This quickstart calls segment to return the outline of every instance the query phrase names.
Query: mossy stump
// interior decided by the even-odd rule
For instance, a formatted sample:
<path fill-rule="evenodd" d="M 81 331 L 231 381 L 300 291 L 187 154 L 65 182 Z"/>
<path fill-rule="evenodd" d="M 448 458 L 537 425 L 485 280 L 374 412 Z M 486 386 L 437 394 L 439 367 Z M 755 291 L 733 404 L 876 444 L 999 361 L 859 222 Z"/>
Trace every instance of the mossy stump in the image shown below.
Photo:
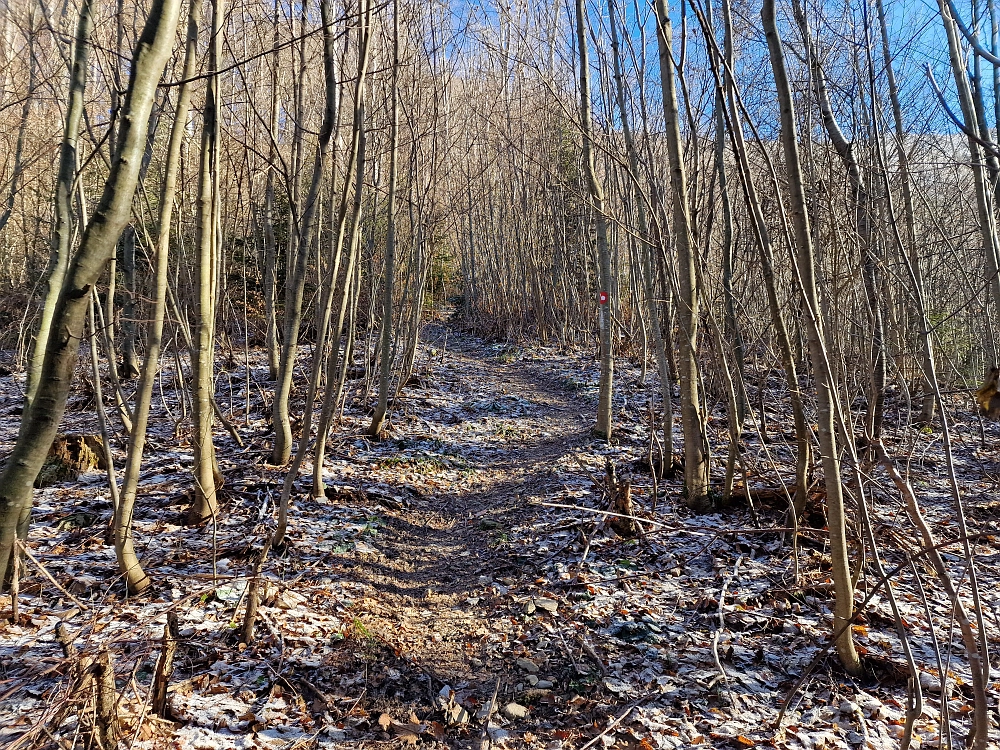
<path fill-rule="evenodd" d="M 95 469 L 107 469 L 101 436 L 91 435 L 58 435 L 51 446 L 44 464 L 35 481 L 35 487 L 40 488 L 64 481 L 75 481 L 80 474 Z"/>

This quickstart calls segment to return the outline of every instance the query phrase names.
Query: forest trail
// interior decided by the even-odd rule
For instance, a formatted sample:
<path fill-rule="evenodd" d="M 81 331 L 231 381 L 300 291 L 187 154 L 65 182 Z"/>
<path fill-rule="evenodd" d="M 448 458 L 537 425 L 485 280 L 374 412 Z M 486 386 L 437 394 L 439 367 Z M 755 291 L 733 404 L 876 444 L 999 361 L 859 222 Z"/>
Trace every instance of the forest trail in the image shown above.
<path fill-rule="evenodd" d="M 67 618 L 77 653 L 91 655 L 107 647 L 115 656 L 122 717 L 144 716 L 135 749 L 262 750 L 369 748 L 471 748 L 488 732 L 492 748 L 575 749 L 602 745 L 630 750 L 712 747 L 855 748 L 864 741 L 875 750 L 897 747 L 907 673 L 887 602 L 870 601 L 857 637 L 872 673 L 852 683 L 825 663 L 786 716 L 787 740 L 776 740 L 774 720 L 783 701 L 826 643 L 831 603 L 822 533 L 812 528 L 800 538 L 798 583 L 780 506 L 758 505 L 756 518 L 740 504 L 695 516 L 681 503 L 682 479 L 662 480 L 655 513 L 647 458 L 649 391 L 636 364 L 620 359 L 616 373 L 615 438 L 610 442 L 592 436 L 599 368 L 591 353 L 490 343 L 440 322 L 425 326 L 413 377 L 394 404 L 388 439 L 368 440 L 372 388 L 351 380 L 343 421 L 331 437 L 324 469 L 327 497 L 312 498 L 308 464 L 295 483 L 286 549 L 272 553 L 262 572 L 266 583 L 252 644 L 240 649 L 234 636 L 258 550 L 273 526 L 273 504 L 288 469 L 267 464 L 270 435 L 263 399 L 253 400 L 242 426 L 248 444 L 241 450 L 217 431 L 225 484 L 218 529 L 184 527 L 191 449 L 172 435 L 181 381 L 165 371 L 163 409 L 154 423 L 134 526 L 144 566 L 155 582 L 147 594 L 127 600 L 102 529 L 111 512 L 104 473 L 95 470 L 37 492 L 30 547 L 49 573 L 89 608 Z M 30 569 L 21 586 L 19 624 L 0 624 L 0 741 L 47 748 L 43 715 L 65 698 L 57 665 L 66 663 L 53 633 L 66 604 L 64 592 Z M 619 537 L 590 510 L 606 507 L 601 474 L 609 459 L 630 482 L 637 515 L 655 522 L 639 540 Z M 180 640 L 169 695 L 170 722 L 148 719 L 148 689 L 169 611 L 179 618 Z M 903 587 L 898 607 L 915 628 L 913 646 L 933 687 L 935 654 L 923 630 L 921 598 Z M 936 490 L 927 505 L 929 517 L 942 518 L 948 502 L 946 479 L 932 466 L 912 465 L 910 476 Z M 748 431 L 743 456 L 758 466 L 789 448 L 777 434 L 765 444 Z M 968 476 L 980 476 L 977 435 L 958 432 L 958 460 Z M 65 430 L 93 429 L 82 384 L 71 400 Z M 931 686 L 917 731 L 930 741 L 940 732 Z M 237 364 L 228 382 L 265 381 L 267 367 L 251 358 L 249 374 Z M 993 529 L 995 512 L 973 507 L 970 527 Z M 19 403 L 12 379 L 0 384 L 10 405 Z M 720 419 L 711 433 L 719 449 L 727 433 Z M 221 403 L 238 405 L 245 394 L 220 392 Z M 945 628 L 951 611 L 942 606 L 934 625 Z M 16 420 L 5 421 L 6 439 L 12 441 Z M 957 653 L 952 668 L 968 669 Z M 919 433 L 924 446 L 937 438 Z"/>
<path fill-rule="evenodd" d="M 460 458 L 475 469 L 475 481 L 459 486 L 441 486 L 437 492 L 416 494 L 405 480 L 396 487 L 410 497 L 407 507 L 383 512 L 384 526 L 370 544 L 377 551 L 345 573 L 371 592 L 353 610 L 363 626 L 402 655 L 410 668 L 398 682 L 432 680 L 435 697 L 443 686 L 487 700 L 499 681 L 497 709 L 503 708 L 519 679 L 514 663 L 469 646 L 501 616 L 509 614 L 506 604 L 481 592 L 496 584 L 491 593 L 504 590 L 506 581 L 530 575 L 530 564 L 505 543 L 513 527 L 531 524 L 539 509 L 533 502 L 550 497 L 561 485 L 552 468 L 590 440 L 592 406 L 540 361 L 505 360 L 506 347 L 492 347 L 436 324 L 425 331 L 423 349 L 443 354 L 421 374 L 421 380 L 444 381 L 468 397 L 462 409 L 469 413 L 486 404 L 489 415 L 456 419 L 454 410 L 434 410 L 421 419 L 419 437 L 432 436 L 440 454 Z M 483 427 L 493 437 L 488 448 L 482 448 Z"/>

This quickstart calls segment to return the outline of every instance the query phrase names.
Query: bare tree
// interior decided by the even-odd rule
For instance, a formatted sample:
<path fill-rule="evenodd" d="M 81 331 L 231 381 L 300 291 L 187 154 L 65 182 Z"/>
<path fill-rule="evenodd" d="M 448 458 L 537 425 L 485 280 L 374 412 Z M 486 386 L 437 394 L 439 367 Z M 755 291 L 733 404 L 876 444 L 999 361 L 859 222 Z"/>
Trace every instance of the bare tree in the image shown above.
<path fill-rule="evenodd" d="M 103 195 L 71 261 L 55 304 L 50 335 L 44 348 L 45 354 L 34 399 L 22 419 L 24 426 L 0 477 L 0 580 L 5 580 L 17 537 L 25 538 L 32 500 L 32 486 L 55 436 L 64 411 L 76 361 L 91 290 L 105 267 L 130 216 L 151 108 L 157 85 L 170 54 L 178 20 L 180 0 L 154 0 L 135 50 L 123 111 L 120 144 L 104 187 Z"/>

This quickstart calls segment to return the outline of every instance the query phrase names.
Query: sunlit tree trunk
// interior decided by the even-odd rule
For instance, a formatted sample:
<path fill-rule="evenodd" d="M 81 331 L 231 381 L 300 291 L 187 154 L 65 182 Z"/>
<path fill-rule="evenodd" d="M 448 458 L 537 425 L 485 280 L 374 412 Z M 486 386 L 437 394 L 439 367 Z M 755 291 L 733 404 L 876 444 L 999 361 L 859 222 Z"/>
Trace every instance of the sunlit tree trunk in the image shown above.
<path fill-rule="evenodd" d="M 763 0 L 761 16 L 777 91 L 781 124 L 780 139 L 785 162 L 789 195 L 789 212 L 796 248 L 796 267 L 804 308 L 809 354 L 817 389 L 817 429 L 826 489 L 831 561 L 836 596 L 833 629 L 838 635 L 836 643 L 837 652 L 845 669 L 852 675 L 861 674 L 861 663 L 854 645 L 850 624 L 854 611 L 854 588 L 848 560 L 843 488 L 834 422 L 836 386 L 827 356 L 816 279 L 817 275 L 800 161 L 794 107 L 782 46 L 775 19 L 774 0 Z"/>
<path fill-rule="evenodd" d="M 639 249 L 643 291 L 646 301 L 646 310 L 656 363 L 663 406 L 662 427 L 666 446 L 670 444 L 673 421 L 672 386 L 655 290 L 656 286 L 653 271 L 653 262 L 658 249 L 651 239 L 647 211 L 647 198 L 639 188 L 640 164 L 628 110 L 626 105 L 617 27 L 617 8 L 614 0 L 608 0 L 609 24 L 612 46 L 612 60 L 617 104 L 626 148 L 637 220 L 640 245 Z M 673 458 L 666 450 L 662 458 L 664 466 L 669 466 Z"/>
<path fill-rule="evenodd" d="M 584 0 L 576 0 L 576 33 L 579 58 L 580 115 L 583 140 L 583 162 L 595 218 L 599 273 L 600 296 L 599 301 L 600 373 L 598 389 L 598 409 L 595 433 L 610 440 L 612 429 L 612 399 L 614 366 L 612 304 L 613 285 L 604 192 L 596 171 L 594 152 L 589 59 L 586 30 L 586 8 Z"/>
<path fill-rule="evenodd" d="M 382 294 L 382 315 L 379 345 L 380 349 L 379 392 L 378 402 L 368 433 L 377 438 L 383 431 L 387 414 L 390 379 L 392 363 L 393 301 L 395 268 L 396 198 L 398 162 L 399 116 L 399 13 L 398 0 L 393 1 L 393 67 L 391 89 L 390 150 L 389 180 L 388 185 L 385 251 Z"/>
<path fill-rule="evenodd" d="M 833 110 L 827 87 L 825 74 L 816 53 L 807 21 L 799 0 L 794 0 L 793 6 L 794 13 L 804 39 L 816 94 L 824 127 L 847 173 L 850 186 L 851 204 L 855 230 L 861 246 L 861 266 L 871 325 L 871 382 L 868 395 L 866 437 L 871 440 L 880 438 L 883 418 L 887 367 L 882 293 L 877 266 L 881 263 L 875 256 L 870 213 L 871 209 L 868 182 L 856 157 L 853 145 L 843 134 Z"/>
<path fill-rule="evenodd" d="M 141 567 L 134 546 L 132 521 L 146 437 L 148 419 L 161 348 L 167 295 L 171 225 L 178 170 L 191 102 L 191 86 L 185 82 L 180 87 L 167 149 L 164 177 L 159 202 L 158 233 L 155 251 L 155 295 L 145 354 L 135 399 L 134 422 L 130 436 L 120 501 L 114 517 L 115 549 L 120 573 L 124 576 L 129 593 L 137 594 L 146 589 L 151 581 Z M 195 74 L 198 42 L 198 25 L 202 9 L 202 0 L 190 0 L 182 80 L 187 81 Z"/>
<path fill-rule="evenodd" d="M 15 536 L 26 537 L 32 499 L 32 487 L 55 436 L 64 411 L 76 363 L 91 290 L 106 267 L 122 231 L 129 220 L 146 138 L 149 117 L 157 85 L 172 49 L 181 0 L 153 0 L 133 57 L 119 136 L 120 147 L 115 155 L 102 197 L 82 238 L 80 247 L 70 263 L 56 303 L 34 401 L 22 418 L 26 422 L 0 477 L 0 581 L 5 580 L 14 546 Z"/>
<path fill-rule="evenodd" d="M 683 148 L 680 132 L 672 46 L 672 33 L 667 0 L 656 0 L 655 6 L 665 137 L 670 172 L 673 239 L 677 253 L 679 286 L 678 290 L 679 350 L 678 365 L 681 389 L 681 416 L 684 441 L 684 458 L 685 492 L 688 504 L 697 509 L 708 508 L 709 476 L 708 446 L 699 394 L 700 373 L 697 358 L 697 344 L 699 313 L 699 295 L 695 251 L 686 180 Z"/>
<path fill-rule="evenodd" d="M 924 295 L 923 269 L 918 253 L 914 204 L 906 140 L 906 134 L 899 95 L 899 89 L 895 74 L 883 0 L 876 1 L 882 45 L 883 61 L 895 130 L 895 147 L 903 204 L 905 233 L 904 242 L 915 288 L 914 294 L 920 297 Z M 920 416 L 920 422 L 930 424 L 934 417 L 935 397 L 930 375 L 933 371 L 933 346 L 931 337 L 919 335 L 921 372 L 923 377 L 923 397 Z M 916 307 L 915 300 L 911 309 Z M 918 318 L 917 324 L 922 325 Z"/>
<path fill-rule="evenodd" d="M 74 229 L 73 220 L 74 183 L 77 165 L 77 152 L 80 123 L 84 108 L 84 92 L 88 73 L 90 40 L 93 26 L 92 11 L 92 0 L 84 0 L 81 6 L 74 46 L 74 56 L 70 74 L 69 95 L 63 137 L 60 150 L 55 191 L 53 240 L 48 270 L 47 287 L 34 346 L 28 369 L 24 410 L 25 416 L 35 399 L 56 304 L 69 262 L 71 240 Z M 28 425 L 28 420 L 22 417 L 22 430 Z"/>
<path fill-rule="evenodd" d="M 317 146 L 313 177 L 308 196 L 299 248 L 311 245 L 319 223 L 316 206 L 329 165 L 333 135 L 337 120 L 337 89 L 333 23 L 334 17 L 331 0 L 321 0 L 320 5 L 323 26 L 325 98 L 324 117 Z M 288 522 L 288 508 L 293 484 L 306 454 L 311 432 L 315 397 L 322 368 L 323 356 L 327 340 L 332 290 L 329 284 L 322 284 L 323 288 L 317 317 L 317 337 L 306 397 L 300 436 L 296 453 L 287 473 L 280 498 L 277 526 L 271 542 L 277 548 L 283 544 Z M 297 271 L 304 271 L 308 256 L 301 253 L 296 266 Z M 335 259 L 332 274 L 336 273 L 337 263 Z"/>
<path fill-rule="evenodd" d="M 197 266 L 195 276 L 194 340 L 195 350 L 191 352 L 193 389 L 193 423 L 192 440 L 194 451 L 194 501 L 188 513 L 188 522 L 194 524 L 216 516 L 218 504 L 216 495 L 218 480 L 213 437 L 214 343 L 217 238 L 216 203 L 219 199 L 216 188 L 216 175 L 218 170 L 219 126 L 219 80 L 218 71 L 222 46 L 223 0 L 211 0 L 212 16 L 212 31 L 208 57 L 208 76 L 204 109 L 200 159 L 197 213 Z"/>
<path fill-rule="evenodd" d="M 29 12 L 27 34 L 28 79 L 27 90 L 22 104 L 11 174 L 5 202 L 0 211 L 0 232 L 1 234 L 12 216 L 16 199 L 22 187 L 22 180 L 25 167 L 24 158 L 24 148 L 30 120 L 31 106 L 37 83 L 38 62 L 36 58 L 36 28 L 35 9 L 33 6 Z M 11 61 L 8 57 L 8 35 L 10 31 L 9 10 L 6 4 L 7 0 L 0 0 L 0 44 L 4 54 L 0 61 L 0 67 L 3 71 L 0 75 L 0 91 L 7 91 L 7 77 Z M 85 56 L 89 44 L 83 44 Z M 67 112 L 67 128 L 69 124 L 68 119 L 71 113 Z"/>
<path fill-rule="evenodd" d="M 263 277 L 263 285 L 265 309 L 265 340 L 268 368 L 268 380 L 276 380 L 278 375 L 280 352 L 277 331 L 277 312 L 276 308 L 278 279 L 277 274 L 277 247 L 274 228 L 275 214 L 275 180 L 279 109 L 278 105 L 279 35 L 278 15 L 279 11 L 278 0 L 274 0 L 273 47 L 275 51 L 271 63 L 271 92 L 269 118 L 269 155 L 266 180 L 263 217 L 264 260 Z"/>

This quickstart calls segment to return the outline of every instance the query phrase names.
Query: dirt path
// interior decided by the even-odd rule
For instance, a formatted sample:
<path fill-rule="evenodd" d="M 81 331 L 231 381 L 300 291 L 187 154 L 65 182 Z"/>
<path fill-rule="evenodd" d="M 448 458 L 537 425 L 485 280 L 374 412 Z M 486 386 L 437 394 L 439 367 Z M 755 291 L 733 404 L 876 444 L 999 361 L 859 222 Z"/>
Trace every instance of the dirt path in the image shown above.
<path fill-rule="evenodd" d="M 120 715 L 140 735 L 136 750 L 291 750 L 420 746 L 425 748 L 475 748 L 486 723 L 487 709 L 496 690 L 495 713 L 489 723 L 493 748 L 850 748 L 866 743 L 877 750 L 896 747 L 908 675 L 886 602 L 869 603 L 856 637 L 872 670 L 861 682 L 847 682 L 827 664 L 801 692 L 786 718 L 786 739 L 776 739 L 774 725 L 782 702 L 829 638 L 832 603 L 822 542 L 804 535 L 798 557 L 799 581 L 786 539 L 775 529 L 784 525 L 783 507 L 759 507 L 756 516 L 738 506 L 693 517 L 681 502 L 681 478 L 660 482 L 654 525 L 640 541 L 599 528 L 590 510 L 606 502 L 593 482 L 609 457 L 630 482 L 638 514 L 653 520 L 653 480 L 643 468 L 648 445 L 648 392 L 627 360 L 616 369 L 615 439 L 611 445 L 589 435 L 596 406 L 597 365 L 589 355 L 491 345 L 443 326 L 429 326 L 419 349 L 416 376 L 394 405 L 388 440 L 373 443 L 365 437 L 371 393 L 352 380 L 345 417 L 330 442 L 324 472 L 327 498 L 311 498 L 308 466 L 302 468 L 289 521 L 289 547 L 267 558 L 265 594 L 252 644 L 241 649 L 234 638 L 258 550 L 273 522 L 274 501 L 287 469 L 267 465 L 269 438 L 263 401 L 257 400 L 243 425 L 248 443 L 242 450 L 218 433 L 221 465 L 227 478 L 218 530 L 179 525 L 190 485 L 191 446 L 173 436 L 179 382 L 168 373 L 162 412 L 156 415 L 134 524 L 145 566 L 156 584 L 139 598 L 125 598 L 103 529 L 110 515 L 105 475 L 96 471 L 38 492 L 29 545 L 53 577 L 87 603 L 87 612 L 66 615 L 77 654 L 91 656 L 107 649 L 116 656 Z M 80 719 L 93 713 L 87 700 L 74 701 L 62 725 L 47 727 L 44 718 L 66 701 L 64 676 L 72 671 L 53 633 L 66 604 L 63 591 L 30 570 L 22 582 L 18 622 L 0 611 L 0 746 L 49 747 L 51 737 L 75 737 Z M 147 717 L 149 688 L 165 620 L 171 610 L 179 616 L 180 640 L 169 694 L 170 722 Z M 935 654 L 919 593 L 901 584 L 898 606 L 927 679 L 935 677 Z M 966 494 L 988 499 L 977 435 L 958 430 L 959 460 Z M 913 469 L 931 517 L 948 521 L 947 475 L 929 463 Z M 915 729 L 933 746 L 940 731 L 933 687 Z M 745 457 L 761 466 L 782 444 L 745 435 Z M 933 626 L 948 633 L 952 608 L 939 594 L 934 603 Z M 996 515 L 984 504 L 969 510 L 974 528 L 992 529 Z M 70 410 L 66 427 L 83 432 L 93 420 L 83 407 Z M 955 736 L 965 731 L 968 701 L 952 710 Z M 992 538 L 981 553 L 984 576 L 995 570 Z M 956 650 L 950 664 L 967 683 L 968 665 Z M 0 383 L 0 396 L 20 398 L 11 382 Z M 724 446 L 725 424 L 712 425 L 717 447 Z M 231 376 L 262 380 L 265 367 Z M 991 612 L 998 586 L 984 583 Z M 930 451 L 935 434 L 914 436 Z M 538 500 L 555 501 L 572 507 L 543 507 Z"/>
<path fill-rule="evenodd" d="M 421 720 L 432 706 L 426 704 L 447 684 L 469 705 L 488 702 L 499 680 L 498 710 L 509 703 L 520 680 L 515 661 L 493 655 L 486 646 L 499 621 L 510 617 L 509 603 L 496 596 L 513 580 L 531 576 L 531 565 L 504 543 L 511 528 L 530 523 L 539 508 L 530 504 L 557 491 L 561 480 L 551 471 L 558 462 L 590 439 L 587 415 L 593 408 L 548 371 L 543 362 L 504 362 L 504 350 L 492 350 L 480 343 L 437 327 L 429 330 L 424 349 L 446 353 L 423 378 L 463 400 L 436 408 L 418 390 L 410 393 L 411 402 L 421 402 L 421 427 L 443 454 L 462 459 L 473 474 L 472 481 L 459 487 L 444 481 L 437 491 L 413 496 L 413 483 L 396 481 L 402 492 L 410 491 L 409 507 L 385 512 L 385 526 L 371 544 L 377 551 L 346 573 L 369 592 L 352 610 L 363 626 L 401 657 L 388 671 L 387 684 L 373 686 L 392 717 L 414 711 Z M 549 671 L 561 671 L 565 665 L 549 664 Z"/>

